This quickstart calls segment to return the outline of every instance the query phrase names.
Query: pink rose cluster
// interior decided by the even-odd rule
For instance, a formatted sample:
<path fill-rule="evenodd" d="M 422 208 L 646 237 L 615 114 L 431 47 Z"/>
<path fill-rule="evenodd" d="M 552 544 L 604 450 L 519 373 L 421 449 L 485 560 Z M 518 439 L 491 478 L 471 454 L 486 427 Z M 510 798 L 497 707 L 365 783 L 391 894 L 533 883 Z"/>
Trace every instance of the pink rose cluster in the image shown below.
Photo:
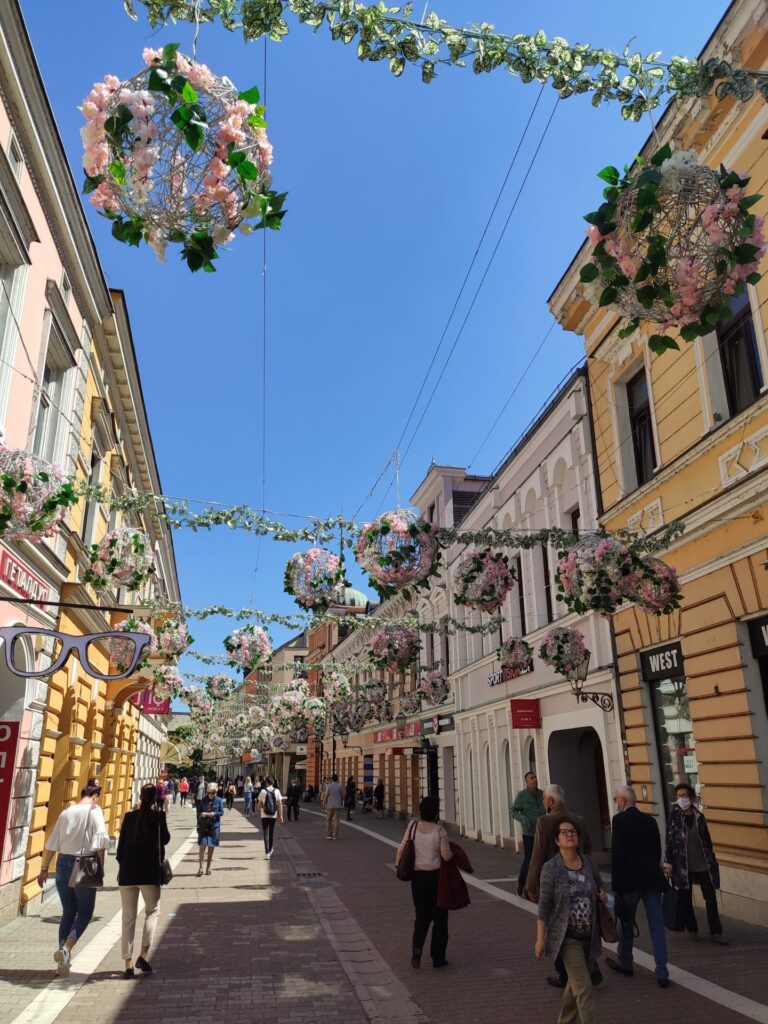
<path fill-rule="evenodd" d="M 232 634 L 224 640 L 224 646 L 229 658 L 229 664 L 243 669 L 246 674 L 265 662 L 272 656 L 272 646 L 268 635 L 262 628 L 250 625 L 234 630 Z"/>
<path fill-rule="evenodd" d="M 228 699 L 234 692 L 237 685 L 234 680 L 224 674 L 215 674 L 208 680 L 208 691 L 211 697 L 218 701 Z"/>
<path fill-rule="evenodd" d="M 144 649 L 144 655 L 137 666 L 137 670 L 147 666 L 149 655 L 156 654 L 158 646 L 156 633 L 150 623 L 135 618 L 131 616 L 114 626 L 113 630 L 117 632 L 123 631 L 144 633 L 150 637 L 150 642 Z M 136 647 L 132 640 L 115 638 L 109 641 L 109 655 L 110 665 L 122 673 L 132 661 Z"/>
<path fill-rule="evenodd" d="M 157 628 L 158 652 L 168 659 L 176 659 L 182 656 L 190 646 L 193 640 L 185 622 L 174 619 L 166 619 Z"/>
<path fill-rule="evenodd" d="M 148 537 L 144 534 L 129 527 L 122 527 L 106 533 L 98 545 L 91 549 L 89 556 L 91 564 L 85 575 L 86 582 L 90 582 L 97 590 L 109 586 L 121 586 L 131 590 L 136 589 L 156 572 L 155 560 Z"/>
<path fill-rule="evenodd" d="M 681 598 L 680 586 L 676 570 L 663 561 L 650 556 L 643 557 L 644 574 L 640 581 L 637 591 L 636 602 L 648 613 L 657 615 L 668 614 L 679 606 Z"/>
<path fill-rule="evenodd" d="M 417 714 L 421 708 L 420 691 L 410 691 L 401 696 L 399 702 L 399 707 L 402 712 L 409 716 Z"/>
<path fill-rule="evenodd" d="M 625 545 L 611 537 L 603 536 L 588 536 L 579 540 L 558 562 L 557 575 L 561 598 L 570 611 L 585 612 L 591 610 L 597 610 L 609 615 L 622 601 L 632 598 L 636 592 L 639 580 L 636 566 L 631 553 Z"/>
<path fill-rule="evenodd" d="M 419 688 L 424 699 L 431 705 L 439 705 L 446 702 L 450 694 L 451 685 L 444 674 L 438 671 L 433 671 L 425 674 L 421 681 Z"/>
<path fill-rule="evenodd" d="M 45 508 L 60 492 L 69 479 L 61 469 L 21 449 L 15 449 L 0 445 L 0 475 L 3 479 L 3 485 L 0 489 L 0 535 L 10 540 L 28 540 L 34 543 L 56 534 L 67 515 L 67 504 Z"/>
<path fill-rule="evenodd" d="M 328 605 L 338 587 L 341 574 L 341 559 L 337 555 L 320 548 L 314 547 L 305 552 L 300 552 L 293 555 L 286 566 L 285 583 L 285 590 L 294 596 L 295 600 L 301 607 L 309 609 L 323 609 Z"/>
<path fill-rule="evenodd" d="M 552 667 L 560 674 L 564 676 L 578 668 L 589 656 L 583 635 L 579 630 L 566 627 L 555 627 L 545 635 L 539 650 L 539 656 L 544 662 Z"/>
<path fill-rule="evenodd" d="M 370 574 L 373 584 L 385 591 L 398 590 L 408 585 L 423 581 L 431 574 L 439 558 L 439 549 L 436 537 L 422 520 L 416 519 L 401 511 L 387 512 L 362 528 L 356 547 L 356 558 L 360 566 Z M 416 529 L 415 536 L 410 530 L 415 524 Z"/>
<path fill-rule="evenodd" d="M 518 637 L 511 637 L 502 643 L 499 652 L 499 657 L 503 668 L 507 670 L 513 679 L 533 669 L 533 649 L 526 641 Z"/>
<path fill-rule="evenodd" d="M 277 733 L 286 734 L 292 734 L 299 730 L 307 728 L 305 706 L 309 696 L 308 686 L 304 680 L 295 680 L 281 693 L 272 698 L 270 705 L 269 716 L 270 722 Z"/>
<path fill-rule="evenodd" d="M 372 660 L 380 667 L 392 672 L 405 671 L 412 667 L 419 654 L 419 642 L 417 634 L 413 630 L 400 626 L 386 626 L 376 631 L 372 639 L 370 651 Z"/>
<path fill-rule="evenodd" d="M 182 688 L 178 695 L 181 700 L 190 708 L 190 712 L 194 710 L 204 714 L 209 713 L 212 709 L 212 703 L 206 692 L 200 687 L 191 685 L 187 685 Z"/>
<path fill-rule="evenodd" d="M 157 667 L 153 671 L 153 679 L 152 692 L 157 700 L 165 700 L 174 698 L 178 696 L 184 687 L 184 682 L 176 667 L 169 665 L 165 665 Z"/>
<path fill-rule="evenodd" d="M 458 568 L 456 576 L 458 588 L 455 598 L 457 603 L 486 612 L 498 611 L 514 584 L 516 574 L 509 568 L 507 556 L 502 553 L 484 552 L 472 552 L 463 559 Z"/>

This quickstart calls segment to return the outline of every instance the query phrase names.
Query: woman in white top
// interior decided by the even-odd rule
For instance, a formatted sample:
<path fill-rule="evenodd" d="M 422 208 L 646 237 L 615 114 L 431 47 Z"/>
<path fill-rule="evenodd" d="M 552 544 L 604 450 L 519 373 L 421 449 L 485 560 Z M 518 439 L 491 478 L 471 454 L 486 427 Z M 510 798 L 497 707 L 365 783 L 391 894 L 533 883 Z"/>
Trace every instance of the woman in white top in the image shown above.
<path fill-rule="evenodd" d="M 244 796 L 244 815 L 251 815 L 253 808 L 254 785 L 250 776 L 245 779 L 243 790 Z"/>
<path fill-rule="evenodd" d="M 410 822 L 396 854 L 397 865 L 410 835 L 414 842 L 415 858 L 411 889 L 415 912 L 411 963 L 414 968 L 420 968 L 422 951 L 431 923 L 432 929 L 430 953 L 435 969 L 447 966 L 446 954 L 448 937 L 448 910 L 437 906 L 438 884 L 442 860 L 451 860 L 453 856 L 445 828 L 438 822 L 439 804 L 437 798 L 429 796 L 422 799 L 419 806 L 420 820 Z"/>
<path fill-rule="evenodd" d="M 280 823 L 283 824 L 282 797 L 274 778 L 268 778 L 266 786 L 258 795 L 258 806 L 260 813 L 262 829 L 267 860 L 272 856 L 275 821 L 279 818 Z"/>
<path fill-rule="evenodd" d="M 77 856 L 96 853 L 103 865 L 105 851 L 110 844 L 103 813 L 98 802 L 102 787 L 91 780 L 82 790 L 80 802 L 61 812 L 51 835 L 46 842 L 38 883 L 43 888 L 47 882 L 49 866 L 54 855 L 58 854 L 56 866 L 56 888 L 63 908 L 58 935 L 59 947 L 54 953 L 58 974 L 66 977 L 69 973 L 72 949 L 87 927 L 93 915 L 97 890 L 93 888 L 70 888 L 69 879 Z"/>

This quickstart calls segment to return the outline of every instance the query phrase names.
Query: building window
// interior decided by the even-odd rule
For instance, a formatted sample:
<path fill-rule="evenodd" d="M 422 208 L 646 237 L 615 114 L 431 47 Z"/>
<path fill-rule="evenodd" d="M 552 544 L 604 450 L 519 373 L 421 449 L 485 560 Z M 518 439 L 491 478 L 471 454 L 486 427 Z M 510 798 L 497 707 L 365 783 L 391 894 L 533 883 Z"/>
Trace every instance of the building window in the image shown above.
<path fill-rule="evenodd" d="M 435 502 L 432 502 L 428 508 L 427 513 L 426 520 L 429 524 L 433 524 L 435 521 L 435 513 L 436 507 Z"/>
<path fill-rule="evenodd" d="M 686 680 L 682 678 L 657 680 L 649 683 L 662 781 L 665 788 L 666 806 L 671 806 L 675 800 L 675 787 L 683 782 L 693 786 L 698 794 L 700 788 L 698 768 Z"/>
<path fill-rule="evenodd" d="M 733 318 L 719 325 L 716 332 L 729 415 L 734 416 L 750 406 L 759 396 L 764 383 L 760 365 L 755 329 L 748 295 L 746 291 L 731 302 Z"/>
<path fill-rule="evenodd" d="M 642 369 L 626 383 L 627 401 L 634 459 L 634 465 L 637 487 L 645 483 L 653 476 L 655 458 L 652 423 L 647 380 L 645 369 Z"/>
<path fill-rule="evenodd" d="M 545 601 L 546 623 L 553 622 L 552 578 L 551 573 L 549 548 L 547 544 L 541 545 L 543 575 L 544 573 L 543 586 Z"/>
<path fill-rule="evenodd" d="M 23 167 L 23 159 L 20 148 L 14 136 L 11 135 L 7 151 L 7 158 L 15 178 L 19 182 Z"/>
<path fill-rule="evenodd" d="M 518 607 L 520 619 L 520 631 L 521 635 L 525 635 L 526 631 L 526 616 L 523 573 L 521 556 L 519 554 L 515 560 L 517 580 Z"/>
<path fill-rule="evenodd" d="M 55 329 L 51 327 L 46 361 L 42 379 L 39 387 L 40 391 L 33 445 L 33 452 L 50 462 L 62 463 L 67 420 L 64 410 L 67 404 L 68 376 L 72 365 L 66 354 L 65 346 Z"/>
<path fill-rule="evenodd" d="M 442 633 L 441 638 L 441 657 L 443 674 L 446 676 L 450 675 L 451 668 L 450 665 L 450 643 L 447 631 Z"/>
<path fill-rule="evenodd" d="M 580 533 L 581 515 L 578 505 L 574 510 L 570 512 L 570 528 L 573 535 L 578 537 Z"/>

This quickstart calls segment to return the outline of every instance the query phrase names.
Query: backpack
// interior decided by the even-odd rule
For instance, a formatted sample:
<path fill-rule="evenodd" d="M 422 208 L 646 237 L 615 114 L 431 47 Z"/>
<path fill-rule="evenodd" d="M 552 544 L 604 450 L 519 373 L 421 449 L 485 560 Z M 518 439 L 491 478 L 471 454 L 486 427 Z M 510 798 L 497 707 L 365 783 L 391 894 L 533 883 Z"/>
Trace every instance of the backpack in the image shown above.
<path fill-rule="evenodd" d="M 275 792 L 275 790 L 265 789 L 265 798 L 263 806 L 263 809 L 266 816 L 275 816 L 277 813 L 277 802 Z"/>

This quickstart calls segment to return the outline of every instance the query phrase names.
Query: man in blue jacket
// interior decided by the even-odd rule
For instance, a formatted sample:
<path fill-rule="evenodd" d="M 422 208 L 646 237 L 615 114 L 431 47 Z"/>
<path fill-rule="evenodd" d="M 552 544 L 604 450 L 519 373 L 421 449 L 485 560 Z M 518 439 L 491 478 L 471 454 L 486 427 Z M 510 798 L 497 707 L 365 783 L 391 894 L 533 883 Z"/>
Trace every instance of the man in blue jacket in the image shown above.
<path fill-rule="evenodd" d="M 533 849 L 535 832 L 538 819 L 545 813 L 543 802 L 543 792 L 539 789 L 536 773 L 530 771 L 525 774 L 524 779 L 526 786 L 516 796 L 511 808 L 511 813 L 514 820 L 520 823 L 522 830 L 524 857 L 519 873 L 517 885 L 517 895 L 522 896 L 524 892 L 526 879 Z"/>
<path fill-rule="evenodd" d="M 616 791 L 614 799 L 620 812 L 614 816 L 612 824 L 612 888 L 616 898 L 617 915 L 619 923 L 619 938 L 616 958 L 606 957 L 606 965 L 617 973 L 630 977 L 633 973 L 633 941 L 636 912 L 641 899 L 645 908 L 654 954 L 656 980 L 663 989 L 669 986 L 666 943 L 661 894 L 666 885 L 661 865 L 661 844 L 659 831 L 654 818 L 637 810 L 635 793 L 631 786 L 621 786 Z"/>

